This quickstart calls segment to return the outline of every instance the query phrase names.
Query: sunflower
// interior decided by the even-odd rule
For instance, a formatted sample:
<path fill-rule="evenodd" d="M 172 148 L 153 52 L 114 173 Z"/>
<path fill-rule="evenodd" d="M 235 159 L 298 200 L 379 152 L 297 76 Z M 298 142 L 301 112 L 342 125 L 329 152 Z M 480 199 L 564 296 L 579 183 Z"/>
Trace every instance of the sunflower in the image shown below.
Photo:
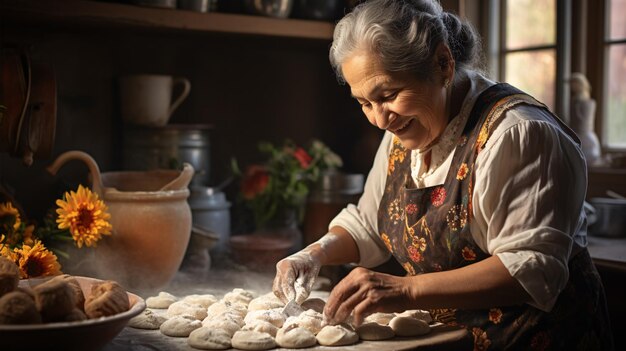
<path fill-rule="evenodd" d="M 22 279 L 36 277 L 51 276 L 61 274 L 60 265 L 57 260 L 57 256 L 52 252 L 46 249 L 40 240 L 35 240 L 33 246 L 25 244 L 20 248 L 15 248 L 14 251 L 17 257 L 16 263 L 17 262 L 20 270 L 20 274 Z"/>
<path fill-rule="evenodd" d="M 14 231 L 18 230 L 21 224 L 21 220 L 19 212 L 12 204 L 10 201 L 5 203 L 0 203 L 0 230 L 7 230 L 12 227 Z"/>
<path fill-rule="evenodd" d="M 77 245 L 80 249 L 84 245 L 88 247 L 95 246 L 97 242 L 101 239 L 102 235 L 110 235 L 112 227 L 109 221 L 111 215 L 107 212 L 108 208 L 103 201 L 99 199 L 97 194 L 91 192 L 89 189 L 79 185 L 78 190 L 74 192 L 65 193 L 64 200 L 57 200 L 56 203 L 59 208 L 56 211 L 58 215 L 57 222 L 59 229 L 68 229 Z"/>
<path fill-rule="evenodd" d="M 2 234 L 0 234 L 0 257 L 4 257 L 10 259 L 11 261 L 15 261 L 15 255 L 7 243 L 6 236 Z"/>

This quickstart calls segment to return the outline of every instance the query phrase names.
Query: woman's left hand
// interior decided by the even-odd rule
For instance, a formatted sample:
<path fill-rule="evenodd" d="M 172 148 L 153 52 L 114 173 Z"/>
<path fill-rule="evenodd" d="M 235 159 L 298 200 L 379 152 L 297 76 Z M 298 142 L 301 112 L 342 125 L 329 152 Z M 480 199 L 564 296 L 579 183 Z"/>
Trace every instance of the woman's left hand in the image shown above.
<path fill-rule="evenodd" d="M 413 308 L 410 301 L 409 277 L 400 277 L 376 272 L 359 267 L 354 269 L 350 274 L 337 284 L 331 293 L 324 309 L 324 318 L 326 323 L 335 324 L 343 322 L 353 313 L 355 326 L 359 326 L 367 315 L 377 312 L 398 312 Z"/>

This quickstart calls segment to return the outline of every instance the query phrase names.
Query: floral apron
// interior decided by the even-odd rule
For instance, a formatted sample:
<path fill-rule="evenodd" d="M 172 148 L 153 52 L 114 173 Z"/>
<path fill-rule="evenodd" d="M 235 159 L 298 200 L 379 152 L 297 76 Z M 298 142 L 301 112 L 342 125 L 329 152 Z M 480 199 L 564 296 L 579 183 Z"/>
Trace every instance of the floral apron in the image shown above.
<path fill-rule="evenodd" d="M 456 269 L 482 260 L 490 256 L 478 247 L 471 235 L 469 223 L 472 219 L 472 190 L 475 179 L 474 166 L 478 154 L 483 148 L 492 131 L 495 122 L 508 109 L 519 104 L 529 104 L 546 108 L 536 100 L 507 84 L 498 84 L 489 88 L 478 97 L 456 148 L 451 167 L 444 184 L 440 186 L 417 189 L 411 176 L 410 163 L 410 150 L 404 148 L 396 137 L 389 158 L 385 191 L 379 207 L 378 222 L 381 237 L 389 250 L 410 275 Z M 544 312 L 527 304 L 474 310 L 448 309 L 431 310 L 431 314 L 438 322 L 465 327 L 474 338 L 474 350 L 494 349 L 545 350 L 549 349 L 586 350 L 605 350 L 613 348 L 603 288 L 598 274 L 585 248 L 569 261 L 570 278 L 551 312 Z M 577 137 L 555 116 L 553 122 L 578 141 Z"/>

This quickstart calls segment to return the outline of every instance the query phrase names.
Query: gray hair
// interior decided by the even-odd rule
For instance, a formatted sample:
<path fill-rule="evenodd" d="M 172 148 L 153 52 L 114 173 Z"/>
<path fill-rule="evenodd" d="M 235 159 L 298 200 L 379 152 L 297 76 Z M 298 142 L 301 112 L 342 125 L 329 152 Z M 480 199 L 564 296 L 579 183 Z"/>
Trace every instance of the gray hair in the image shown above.
<path fill-rule="evenodd" d="M 373 52 L 379 57 L 384 68 L 389 72 L 412 72 L 418 80 L 432 79 L 434 70 L 433 61 L 437 46 L 442 42 L 448 46 L 456 63 L 456 69 L 474 67 L 478 56 L 479 37 L 469 23 L 463 22 L 455 15 L 444 11 L 439 3 L 433 0 L 371 0 L 357 6 L 353 11 L 340 20 L 335 29 L 329 56 L 330 62 L 340 82 L 345 83 L 341 66 L 350 56 L 360 51 Z"/>

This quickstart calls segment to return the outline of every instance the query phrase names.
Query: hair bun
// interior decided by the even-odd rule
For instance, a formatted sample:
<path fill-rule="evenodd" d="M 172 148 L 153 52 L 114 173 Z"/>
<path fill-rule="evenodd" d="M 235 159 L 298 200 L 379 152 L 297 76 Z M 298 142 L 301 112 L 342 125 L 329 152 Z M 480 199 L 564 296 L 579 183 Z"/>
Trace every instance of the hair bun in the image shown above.
<path fill-rule="evenodd" d="M 463 22 L 455 15 L 445 11 L 442 15 L 442 20 L 448 33 L 448 43 L 455 61 L 460 64 L 466 64 L 471 65 L 477 56 L 476 53 L 478 41 L 479 40 L 472 26 L 468 23 L 464 21 Z"/>

